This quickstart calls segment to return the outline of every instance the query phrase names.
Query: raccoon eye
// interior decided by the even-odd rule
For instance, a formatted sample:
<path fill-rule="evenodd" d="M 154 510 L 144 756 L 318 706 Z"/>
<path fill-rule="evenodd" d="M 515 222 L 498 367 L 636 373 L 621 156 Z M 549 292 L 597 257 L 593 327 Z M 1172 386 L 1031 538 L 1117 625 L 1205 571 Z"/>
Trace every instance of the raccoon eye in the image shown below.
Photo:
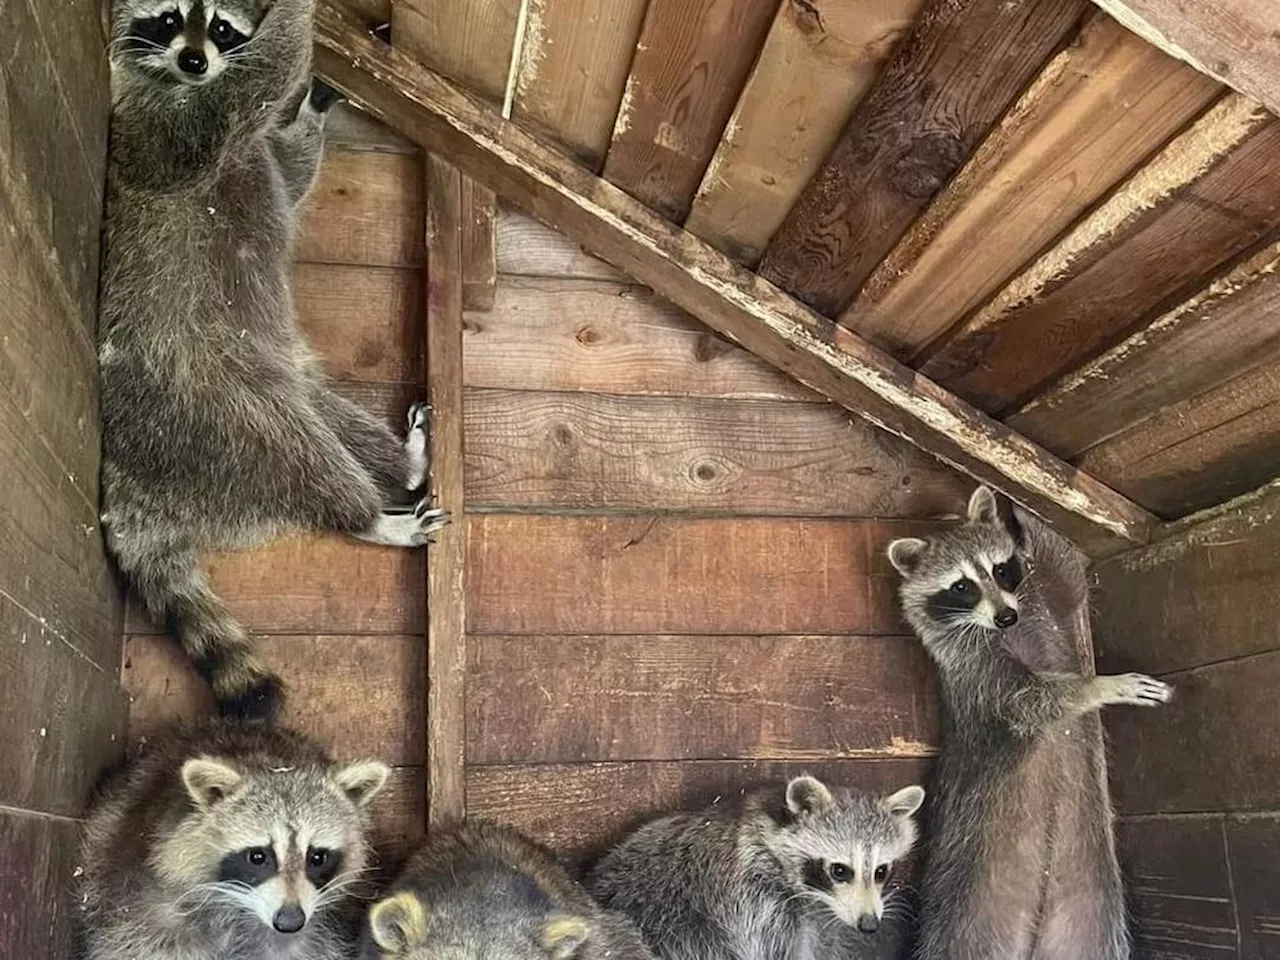
<path fill-rule="evenodd" d="M 889 865 L 886 864 L 882 864 L 877 866 L 874 872 L 874 881 L 878 884 L 882 884 L 887 880 L 889 873 Z"/>
<path fill-rule="evenodd" d="M 214 41 L 220 43 L 224 43 L 230 40 L 235 33 L 227 21 L 216 18 L 212 21 L 210 32 Z"/>
<path fill-rule="evenodd" d="M 330 856 L 330 851 L 326 849 L 311 848 L 308 852 L 307 859 L 308 866 L 318 869 L 323 867 L 328 863 Z"/>
<path fill-rule="evenodd" d="M 170 11 L 161 15 L 159 19 L 162 26 L 167 29 L 176 31 L 181 26 L 181 19 L 176 11 Z"/>
<path fill-rule="evenodd" d="M 955 595 L 963 598 L 971 596 L 974 589 L 974 584 L 968 578 L 962 578 L 951 585 L 949 589 Z"/>
<path fill-rule="evenodd" d="M 849 865 L 841 863 L 832 863 L 829 868 L 829 872 L 832 879 L 838 883 L 849 883 L 853 878 L 853 870 Z"/>
<path fill-rule="evenodd" d="M 267 863 L 270 855 L 268 851 L 264 848 L 251 848 L 246 853 L 246 858 L 251 865 L 258 866 L 262 866 Z"/>

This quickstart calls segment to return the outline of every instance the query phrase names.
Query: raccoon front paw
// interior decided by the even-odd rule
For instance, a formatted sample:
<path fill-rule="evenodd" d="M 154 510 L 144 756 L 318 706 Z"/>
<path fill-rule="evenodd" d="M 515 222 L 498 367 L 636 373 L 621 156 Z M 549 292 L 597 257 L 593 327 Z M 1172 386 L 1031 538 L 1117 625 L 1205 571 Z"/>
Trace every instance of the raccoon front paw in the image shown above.
<path fill-rule="evenodd" d="M 1145 674 L 1131 673 L 1130 674 L 1096 677 L 1094 682 L 1098 689 L 1101 702 L 1105 704 L 1124 704 L 1153 707 L 1168 702 L 1173 696 L 1173 686 Z"/>
<path fill-rule="evenodd" d="M 425 484 L 429 460 L 428 455 L 430 406 L 423 401 L 412 405 L 409 409 L 407 418 L 408 428 L 404 445 L 408 461 L 406 489 L 411 491 L 420 489 Z"/>

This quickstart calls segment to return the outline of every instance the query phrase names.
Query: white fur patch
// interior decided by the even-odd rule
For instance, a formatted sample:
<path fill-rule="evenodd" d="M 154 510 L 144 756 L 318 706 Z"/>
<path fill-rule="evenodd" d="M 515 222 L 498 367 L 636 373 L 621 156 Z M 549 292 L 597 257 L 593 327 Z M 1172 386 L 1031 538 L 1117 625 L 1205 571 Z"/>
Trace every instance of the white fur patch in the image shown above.
<path fill-rule="evenodd" d="M 255 28 L 254 24 L 244 19 L 238 14 L 231 11 L 219 8 L 209 7 L 209 18 L 207 22 L 211 23 L 214 15 L 226 21 L 230 26 L 245 37 L 252 37 Z"/>

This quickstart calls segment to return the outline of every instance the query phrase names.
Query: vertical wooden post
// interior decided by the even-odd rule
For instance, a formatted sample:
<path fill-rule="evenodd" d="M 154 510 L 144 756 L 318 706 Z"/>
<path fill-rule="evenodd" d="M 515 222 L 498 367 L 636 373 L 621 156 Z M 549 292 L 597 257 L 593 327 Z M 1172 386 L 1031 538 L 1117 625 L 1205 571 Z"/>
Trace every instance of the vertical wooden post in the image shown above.
<path fill-rule="evenodd" d="M 431 829 L 460 821 L 465 815 L 465 609 L 466 587 L 465 571 L 466 527 L 464 518 L 462 340 L 463 320 L 462 191 L 459 171 L 430 154 L 426 159 L 427 243 L 427 357 L 428 393 L 432 411 L 430 454 L 433 497 L 437 505 L 449 511 L 452 520 L 429 549 L 427 568 L 428 636 L 427 641 L 427 827 Z"/>
<path fill-rule="evenodd" d="M 465 310 L 488 311 L 493 308 L 496 288 L 496 238 L 495 231 L 496 199 L 494 193 L 467 177 L 462 177 L 462 207 L 464 304 Z"/>

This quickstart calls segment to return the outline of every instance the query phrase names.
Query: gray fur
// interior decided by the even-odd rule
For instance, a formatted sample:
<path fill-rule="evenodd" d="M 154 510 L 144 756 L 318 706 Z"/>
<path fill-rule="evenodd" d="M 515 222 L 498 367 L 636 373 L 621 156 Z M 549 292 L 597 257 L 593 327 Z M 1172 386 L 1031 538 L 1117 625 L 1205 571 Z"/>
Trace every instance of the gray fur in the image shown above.
<path fill-rule="evenodd" d="M 1121 883 L 1115 854 L 1098 708 L 1111 702 L 1156 706 L 1172 693 L 1164 683 L 1139 675 L 1087 678 L 1080 674 L 1076 641 L 1087 615 L 1087 578 L 1081 554 L 1038 521 L 1024 515 L 1001 517 L 992 492 L 980 487 L 970 502 L 969 523 L 925 541 L 894 541 L 889 556 L 904 577 L 901 588 L 904 613 L 939 668 L 944 702 L 944 745 L 932 788 L 929 850 L 923 888 L 922 925 L 918 949 L 919 960 L 1119 960 L 1130 956 Z M 929 601 L 954 582 L 962 569 L 977 573 L 984 603 L 1011 603 L 1019 614 L 1017 623 L 1000 631 L 986 615 L 956 613 L 940 620 Z M 1030 571 L 1011 596 L 994 581 L 993 566 L 1016 554 Z"/>
<path fill-rule="evenodd" d="M 112 55 L 113 109 L 99 349 L 103 413 L 103 521 L 110 549 L 154 618 L 169 622 L 198 669 L 210 681 L 223 713 L 270 717 L 278 708 L 281 683 L 254 655 L 244 631 L 211 592 L 196 562 L 203 553 L 248 548 L 294 530 L 331 531 L 408 546 L 420 545 L 444 520 L 424 504 L 397 514 L 392 506 L 425 477 L 425 412 L 412 412 L 409 441 L 330 390 L 296 324 L 289 282 L 296 208 L 315 179 L 321 157 L 324 117 L 307 98 L 314 0 L 216 0 L 216 13 L 253 27 L 249 41 L 221 57 L 208 41 L 214 8 L 196 0 L 171 0 L 170 11 L 187 14 L 188 31 L 162 50 L 135 32 L 163 6 L 163 0 L 118 0 L 114 7 Z M 211 51 L 209 75 L 191 79 L 176 67 L 178 52 L 186 43 Z"/>
<path fill-rule="evenodd" d="M 570 878 L 551 853 L 512 830 L 480 821 L 432 836 L 381 900 L 372 907 L 361 939 L 360 960 L 653 960 L 634 927 L 624 917 L 604 911 Z"/>
<path fill-rule="evenodd" d="M 350 956 L 356 920 L 352 886 L 366 869 L 368 817 L 365 808 L 385 782 L 388 769 L 376 762 L 336 766 L 322 748 L 300 735 L 263 726 L 217 719 L 181 728 L 151 743 L 107 787 L 87 818 L 80 859 L 79 919 L 86 960 L 345 960 Z M 223 858 L 254 847 L 271 848 L 279 866 L 277 874 L 255 885 L 229 880 Z M 318 848 L 341 854 L 340 868 L 328 882 L 316 885 L 305 874 L 305 856 Z M 300 907 L 307 921 L 299 932 L 284 935 L 272 928 L 276 912 L 283 906 Z"/>
<path fill-rule="evenodd" d="M 916 786 L 886 798 L 844 789 L 832 791 L 812 777 L 800 777 L 786 786 L 750 794 L 738 805 L 716 805 L 701 813 L 672 815 L 647 824 L 609 853 L 589 874 L 587 886 L 606 908 L 619 910 L 633 920 L 661 960 L 813 960 L 827 957 L 830 944 L 838 940 L 851 950 L 851 931 L 860 920 L 869 927 L 878 925 L 887 908 L 881 894 L 886 879 L 875 871 L 906 856 L 917 837 L 912 816 L 925 794 Z M 840 884 L 831 879 L 836 864 L 851 870 L 850 879 Z"/>

